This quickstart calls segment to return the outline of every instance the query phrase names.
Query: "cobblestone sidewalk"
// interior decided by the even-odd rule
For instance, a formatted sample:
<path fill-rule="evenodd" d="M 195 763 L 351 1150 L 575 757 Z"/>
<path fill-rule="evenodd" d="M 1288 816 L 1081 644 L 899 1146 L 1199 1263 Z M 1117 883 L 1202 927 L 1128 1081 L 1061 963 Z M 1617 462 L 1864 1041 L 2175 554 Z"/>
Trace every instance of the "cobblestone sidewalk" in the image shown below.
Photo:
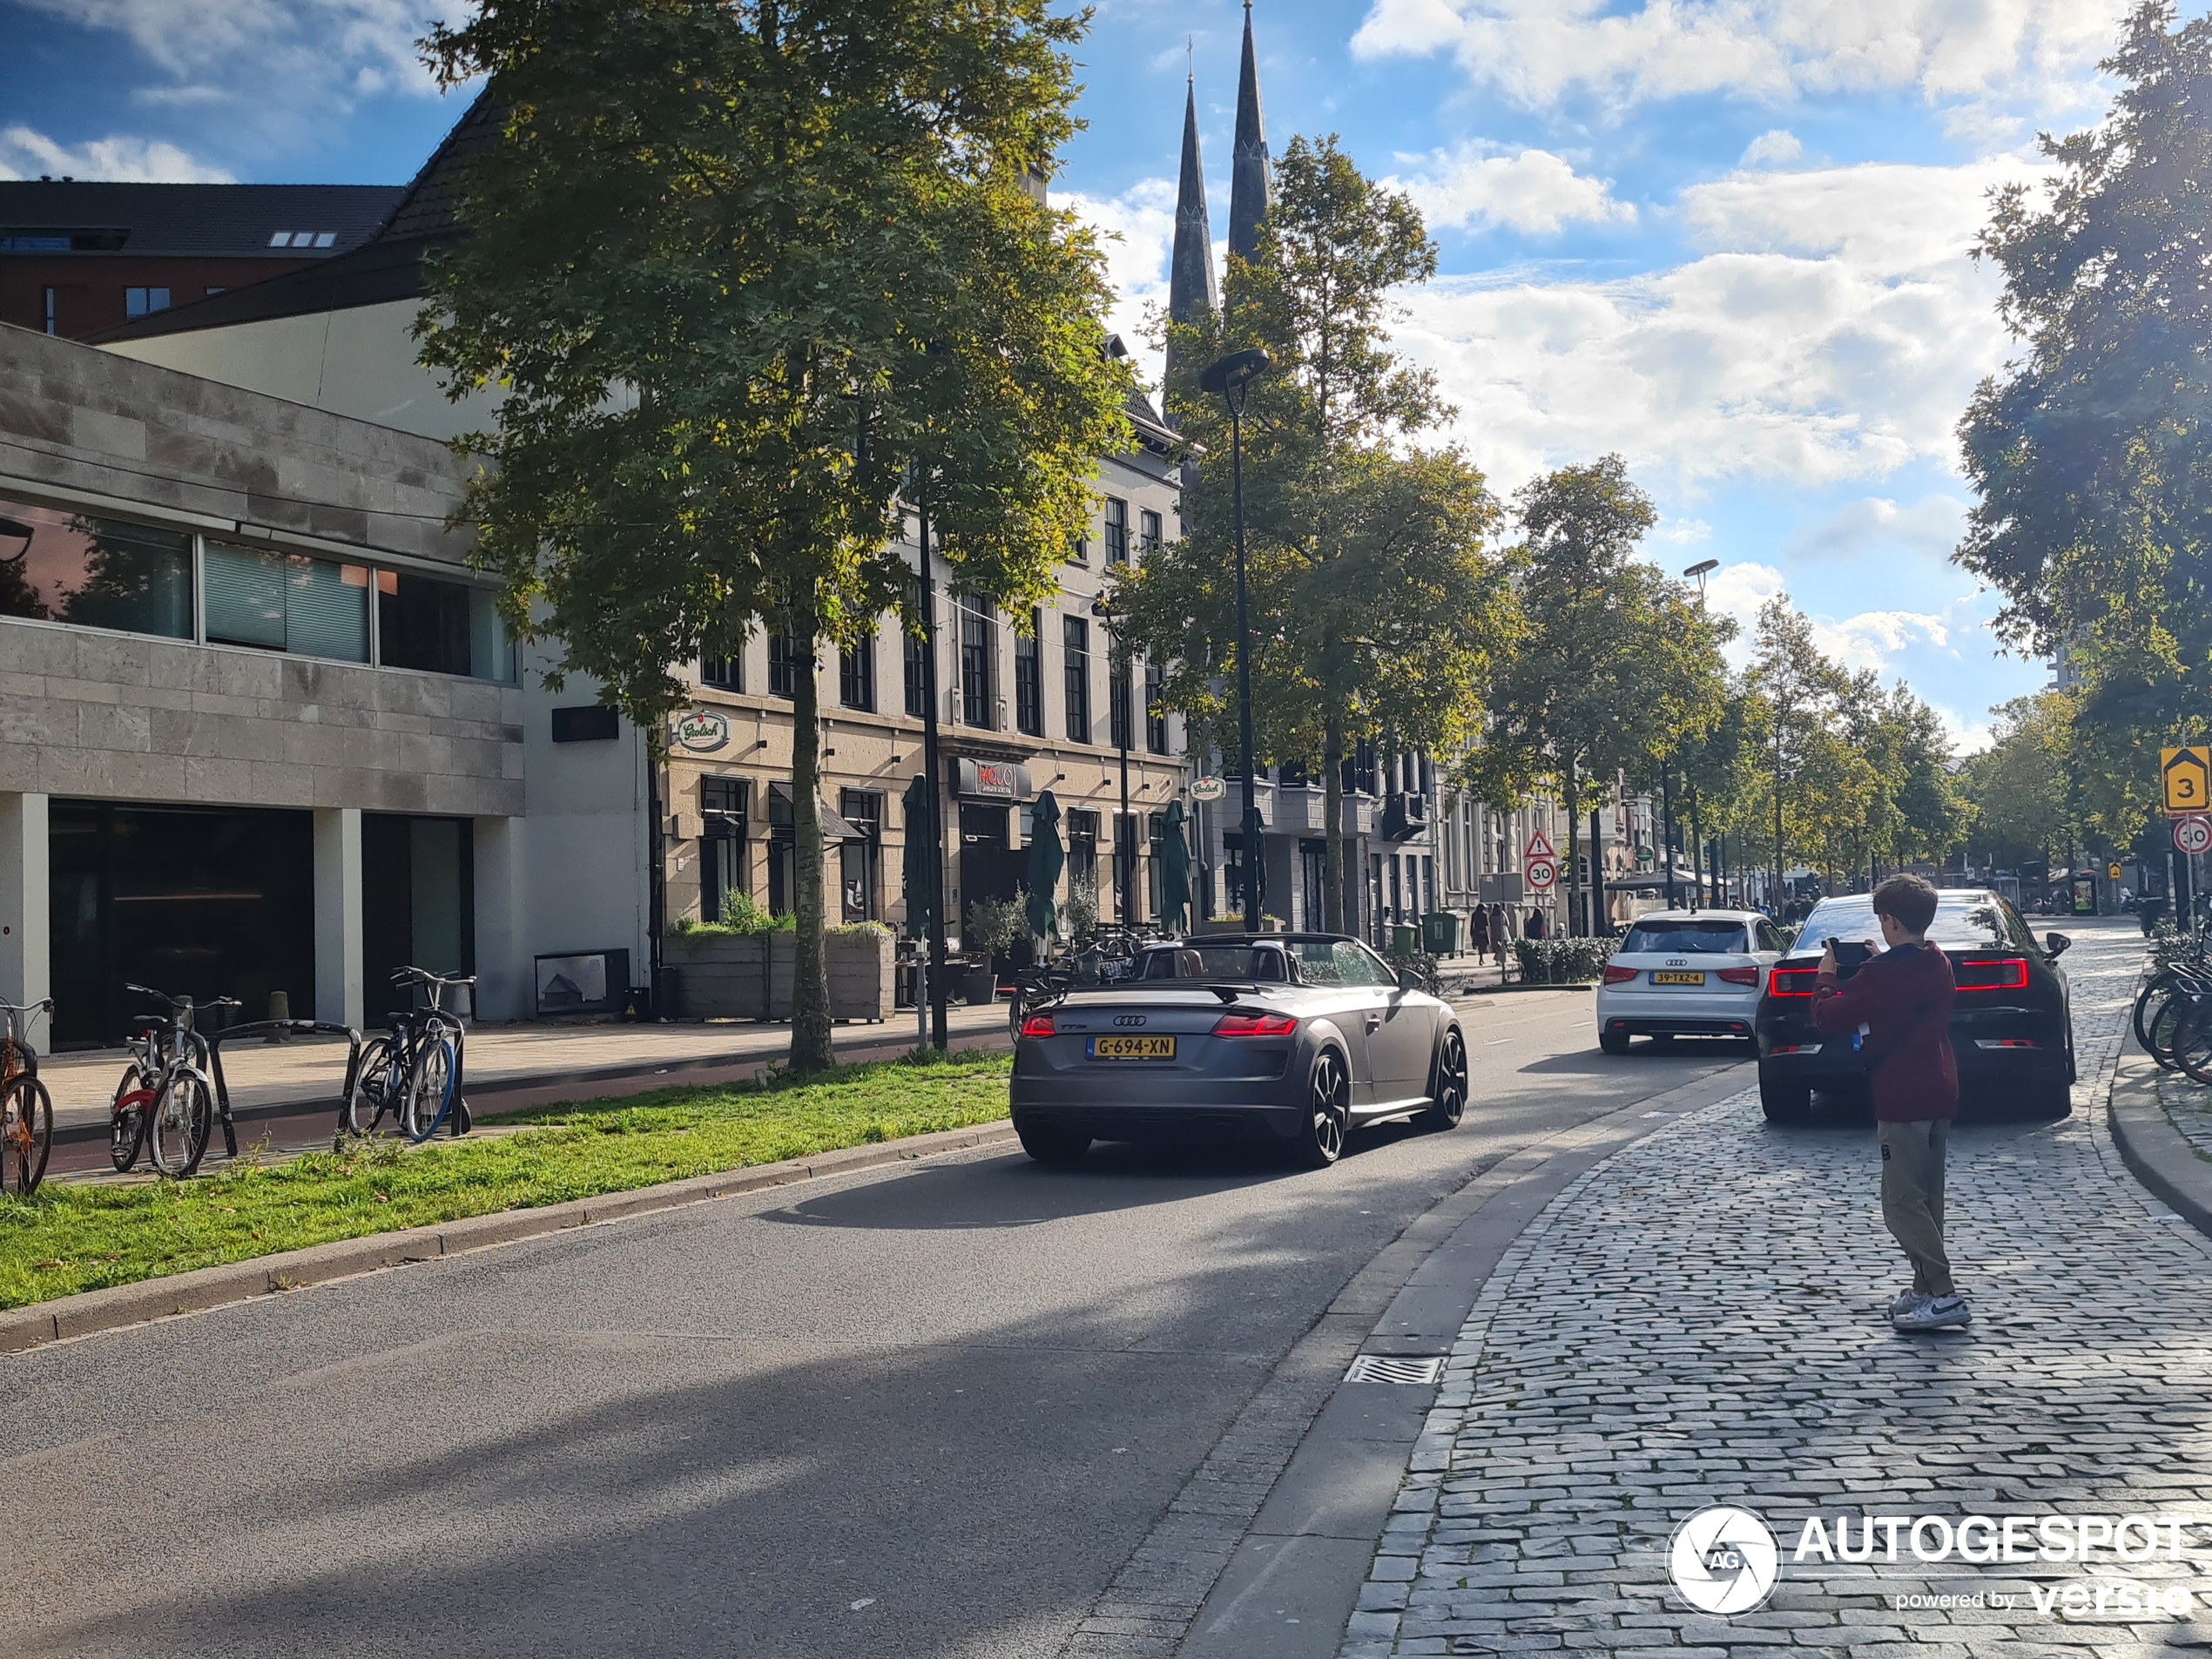
<path fill-rule="evenodd" d="M 1817 1651 L 1866 1659 L 2033 1659 L 2053 1654 L 2146 1656 L 2212 1648 L 2212 1244 L 2141 1191 L 2111 1150 L 2097 1111 L 2114 1069 L 2141 943 L 2130 931 L 2082 932 L 2071 959 L 2080 1075 L 2074 1116 L 2061 1123 L 1968 1125 L 1952 1140 L 1949 1225 L 1954 1264 L 1977 1318 L 1968 1332 L 1908 1338 L 1892 1332 L 1881 1311 L 1906 1274 L 1878 1215 L 1873 1136 L 1865 1126 L 1770 1128 L 1748 1093 L 1639 1141 L 1564 1191 L 1501 1261 L 1463 1331 L 1341 1650 L 1343 1659 L 1579 1649 L 1671 1659 L 1742 1659 Z M 1790 1560 L 1806 1517 L 1871 1514 L 2150 1514 L 2179 1521 L 2180 1561 L 2064 1566 L 1825 1565 Z M 1783 1545 L 1780 1584 L 1761 1609 L 1725 1619 L 1693 1612 L 1668 1581 L 1667 1546 L 1681 1521 L 1713 1503 L 1737 1504 L 1764 1518 Z M 2071 1619 L 2039 1613 L 2034 1600 L 2086 1573 L 2191 1589 L 2193 1615 Z M 1912 1606 L 1906 1598 L 1949 1595 L 1981 1605 Z"/>
<path fill-rule="evenodd" d="M 2212 1090 L 2197 1084 L 2185 1076 L 2161 1072 L 2158 1080 L 2160 1101 L 2170 1122 L 2207 1159 L 2212 1159 Z"/>

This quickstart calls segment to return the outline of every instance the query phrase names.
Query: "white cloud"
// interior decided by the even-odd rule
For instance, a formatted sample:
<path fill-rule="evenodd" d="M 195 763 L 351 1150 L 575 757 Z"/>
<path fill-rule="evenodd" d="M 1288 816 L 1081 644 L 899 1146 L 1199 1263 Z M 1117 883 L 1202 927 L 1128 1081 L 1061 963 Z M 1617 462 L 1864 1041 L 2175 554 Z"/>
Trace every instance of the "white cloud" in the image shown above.
<path fill-rule="evenodd" d="M 1150 309 L 1166 306 L 1169 283 L 1169 263 L 1173 247 L 1176 184 L 1166 179 L 1143 179 L 1117 196 L 1109 199 L 1055 192 L 1053 205 L 1070 211 L 1102 236 L 1107 257 L 1107 277 L 1117 297 L 1108 315 L 1107 327 L 1120 334 L 1138 365 L 1139 376 L 1156 388 L 1163 372 L 1161 354 L 1150 344 Z M 1223 260 L 1218 247 L 1213 253 L 1217 273 Z"/>
<path fill-rule="evenodd" d="M 72 148 L 55 141 L 27 125 L 14 125 L 0 130 L 0 178 L 33 178 L 46 175 L 112 182 L 231 182 L 232 174 L 198 161 L 181 149 L 165 142 L 118 136 L 90 141 Z"/>
<path fill-rule="evenodd" d="M 1748 167 L 1785 163 L 1797 159 L 1803 154 L 1803 144 L 1788 129 L 1773 129 L 1755 138 L 1742 153 L 1741 165 Z"/>
<path fill-rule="evenodd" d="M 1931 708 L 1942 726 L 1955 757 L 1961 758 L 1984 751 L 1993 746 L 1994 739 L 1991 722 L 1986 720 L 1970 721 L 1949 707 L 1938 704 L 1930 704 Z"/>
<path fill-rule="evenodd" d="M 1608 0 L 1374 0 L 1351 44 L 1356 57 L 1451 54 L 1472 80 L 1528 107 L 1542 107 L 1579 91 L 1615 105 L 1717 92 L 1777 104 L 1824 93 L 1913 89 L 1932 103 L 1972 101 L 2025 91 L 2032 98 L 2068 102 L 2112 44 L 2128 0 L 1649 0 L 1622 8 Z"/>
<path fill-rule="evenodd" d="M 1468 143 L 1449 152 L 1440 150 L 1425 158 L 1400 157 L 1401 162 L 1423 162 L 1423 170 L 1406 178 L 1389 178 L 1383 182 L 1410 195 L 1431 224 L 1480 230 L 1500 226 L 1526 234 L 1556 234 L 1568 222 L 1633 223 L 1637 217 L 1635 206 L 1613 199 L 1608 181 L 1578 174 L 1568 162 L 1548 152 L 1529 148 L 1507 155 L 1477 143 Z"/>
<path fill-rule="evenodd" d="M 1814 642 L 1822 652 L 1850 671 L 1872 669 L 1887 676 L 1892 658 L 1916 644 L 1942 648 L 1949 643 L 1949 631 L 1944 617 L 1902 610 L 1870 610 L 1841 620 L 1810 617 Z"/>
<path fill-rule="evenodd" d="M 1692 545 L 1710 539 L 1711 533 L 1710 524 L 1700 518 L 1663 519 L 1657 533 L 1662 540 L 1676 545 Z"/>
<path fill-rule="evenodd" d="M 1851 501 L 1791 539 L 1789 552 L 1807 558 L 1847 560 L 1904 552 L 1946 559 L 1959 540 L 1968 505 L 1959 497 L 1937 494 L 1905 506 L 1888 498 L 1868 496 Z"/>
<path fill-rule="evenodd" d="M 2024 163 L 1994 159 L 1952 168 L 1878 164 L 1784 174 L 1739 172 L 1683 192 L 1679 214 L 1702 255 L 1672 268 L 1615 281 L 1555 280 L 1548 270 L 1447 279 L 1409 294 L 1399 344 L 1437 372 L 1445 392 L 1462 409 L 1460 434 L 1502 482 L 1563 461 L 1619 450 L 1640 470 L 1666 472 L 1681 490 L 1747 477 L 1811 485 L 1883 476 L 1917 459 L 1953 463 L 1955 421 L 1976 380 L 2001 362 L 2007 342 L 1993 312 L 1999 277 L 1966 257 L 1990 185 L 2034 172 Z"/>

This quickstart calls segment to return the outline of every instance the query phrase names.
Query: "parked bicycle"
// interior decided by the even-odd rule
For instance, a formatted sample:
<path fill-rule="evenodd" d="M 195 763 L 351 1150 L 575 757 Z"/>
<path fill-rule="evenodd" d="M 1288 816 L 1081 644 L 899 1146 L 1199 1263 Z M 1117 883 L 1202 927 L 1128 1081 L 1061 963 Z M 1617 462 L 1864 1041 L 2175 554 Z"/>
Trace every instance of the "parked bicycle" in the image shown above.
<path fill-rule="evenodd" d="M 54 1004 L 51 997 L 28 1005 L 0 1005 L 0 1192 L 11 1191 L 22 1198 L 34 1194 L 43 1179 L 52 1143 L 52 1109 L 50 1093 L 37 1076 L 37 1054 L 28 1039 L 31 1021 L 40 1011 L 51 1015 Z"/>
<path fill-rule="evenodd" d="M 470 1114 L 462 1092 L 464 1030 L 461 1019 L 443 1007 L 444 994 L 455 988 L 475 986 L 475 976 L 442 976 L 409 966 L 392 974 L 391 984 L 424 991 L 429 1006 L 393 1013 L 388 1035 L 370 1041 L 364 1048 L 344 1103 L 344 1127 L 358 1135 L 375 1134 L 388 1115 L 399 1130 L 417 1143 L 426 1141 L 445 1123 L 456 1138 L 470 1128 Z"/>
<path fill-rule="evenodd" d="M 202 1003 L 140 985 L 126 984 L 125 990 L 168 1004 L 169 1016 L 142 1015 L 135 1022 L 141 1034 L 129 1043 L 133 1054 L 112 1098 L 111 1111 L 111 1162 L 118 1173 L 134 1167 L 143 1150 L 158 1173 L 179 1179 L 192 1175 L 205 1155 L 213 1123 L 215 1095 L 208 1042 L 195 1027 L 201 1013 L 241 1006 L 235 998 L 219 998 Z"/>

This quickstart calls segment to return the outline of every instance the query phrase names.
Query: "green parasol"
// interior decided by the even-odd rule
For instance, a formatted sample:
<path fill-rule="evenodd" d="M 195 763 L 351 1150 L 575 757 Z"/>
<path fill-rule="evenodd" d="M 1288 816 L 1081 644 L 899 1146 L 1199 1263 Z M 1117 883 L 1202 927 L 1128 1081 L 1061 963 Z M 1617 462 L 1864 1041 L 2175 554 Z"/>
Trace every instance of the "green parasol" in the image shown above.
<path fill-rule="evenodd" d="M 1165 813 L 1163 852 L 1162 890 L 1165 924 L 1170 931 L 1180 934 L 1187 931 L 1187 913 L 1190 898 L 1190 851 L 1184 828 L 1184 809 L 1181 800 L 1172 801 Z"/>
<path fill-rule="evenodd" d="M 1027 922 L 1032 937 L 1047 937 L 1052 933 L 1056 910 L 1055 894 L 1066 860 L 1059 830 L 1061 810 L 1049 787 L 1041 792 L 1031 810 L 1032 826 L 1027 868 Z"/>
<path fill-rule="evenodd" d="M 928 846 L 929 792 L 927 777 L 915 775 L 904 794 L 905 840 L 902 865 L 902 889 L 906 907 L 906 927 L 908 938 L 925 938 L 928 928 L 931 888 Z"/>

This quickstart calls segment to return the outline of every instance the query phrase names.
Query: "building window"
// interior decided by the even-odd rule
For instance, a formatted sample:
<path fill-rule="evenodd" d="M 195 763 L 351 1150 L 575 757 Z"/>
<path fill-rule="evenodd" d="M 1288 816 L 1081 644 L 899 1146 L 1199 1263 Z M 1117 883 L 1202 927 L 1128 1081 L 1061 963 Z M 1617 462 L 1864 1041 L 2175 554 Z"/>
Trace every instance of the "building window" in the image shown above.
<path fill-rule="evenodd" d="M 743 692 L 744 687 L 742 651 L 725 656 L 705 657 L 701 659 L 701 679 L 704 685 L 734 692 Z"/>
<path fill-rule="evenodd" d="M 927 642 L 920 635 L 911 632 L 902 632 L 902 667 L 905 713 L 910 718 L 923 718 L 928 713 L 928 685 Z"/>
<path fill-rule="evenodd" d="M 210 542 L 203 551 L 205 637 L 210 641 L 354 662 L 368 660 L 368 570 L 363 566 Z"/>
<path fill-rule="evenodd" d="M 44 332 L 50 335 L 57 334 L 57 290 L 51 286 L 43 288 L 43 307 Z"/>
<path fill-rule="evenodd" d="M 1088 887 L 1096 894 L 1096 851 L 1101 819 L 1098 812 L 1082 809 L 1069 809 L 1064 817 L 1067 828 L 1067 872 L 1071 891 L 1080 887 Z"/>
<path fill-rule="evenodd" d="M 407 572 L 377 570 L 379 659 L 383 665 L 456 675 L 502 683 L 514 681 L 513 653 L 490 590 Z"/>
<path fill-rule="evenodd" d="M 192 635 L 192 537 L 185 534 L 0 499 L 0 615 L 189 639 Z"/>
<path fill-rule="evenodd" d="M 1088 622 L 1083 618 L 1066 616 L 1063 620 L 1064 694 L 1067 736 L 1070 740 L 1087 744 L 1091 741 L 1090 686 Z"/>
<path fill-rule="evenodd" d="M 840 844 L 840 900 L 843 921 L 850 923 L 879 920 L 878 894 L 881 824 L 884 798 L 880 792 L 845 789 L 840 793 L 839 812 L 859 833 Z"/>
<path fill-rule="evenodd" d="M 229 291 L 226 287 L 206 287 L 204 290 L 204 297 L 213 297 Z"/>
<path fill-rule="evenodd" d="M 1129 508 L 1125 500 L 1109 497 L 1104 502 L 1105 562 L 1109 566 L 1126 563 L 1129 557 Z"/>
<path fill-rule="evenodd" d="M 874 639 L 872 634 L 840 651 L 840 702 L 844 707 L 873 712 L 875 707 Z"/>
<path fill-rule="evenodd" d="M 963 597 L 959 604 L 961 705 L 963 724 L 986 729 L 995 728 L 994 670 L 995 652 L 995 626 L 981 602 Z"/>
<path fill-rule="evenodd" d="M 1158 665 L 1148 663 L 1145 669 L 1144 682 L 1146 747 L 1152 754 L 1163 755 L 1169 753 L 1169 737 L 1166 711 L 1162 702 L 1163 674 Z"/>
<path fill-rule="evenodd" d="M 1041 737 L 1044 732 L 1042 700 L 1041 645 L 1042 610 L 1032 610 L 1030 631 L 1016 635 L 1015 642 L 1015 687 L 1016 726 L 1022 734 Z"/>
<path fill-rule="evenodd" d="M 1132 746 L 1134 739 L 1132 716 L 1132 688 L 1130 666 L 1125 660 L 1113 664 L 1109 678 L 1109 712 L 1110 742 L 1117 750 Z"/>
<path fill-rule="evenodd" d="M 166 287 L 126 287 L 125 291 L 126 315 L 131 318 L 138 318 L 169 308 L 171 301 L 171 290 Z"/>
<path fill-rule="evenodd" d="M 705 778 L 699 784 L 703 834 L 701 844 L 701 921 L 711 923 L 733 920 L 737 897 L 752 898 L 748 833 L 749 781 L 740 779 Z"/>
<path fill-rule="evenodd" d="M 795 698 L 802 666 L 799 642 L 786 621 L 773 627 L 768 634 L 768 691 L 772 697 Z"/>
<path fill-rule="evenodd" d="M 1086 565 L 1089 562 L 1089 544 L 1087 536 L 1076 536 L 1071 542 L 1069 556 L 1070 562 Z M 48 292 L 50 298 L 50 309 L 51 292 L 51 288 Z"/>
<path fill-rule="evenodd" d="M 1158 550 L 1162 544 L 1163 534 L 1163 522 L 1160 513 L 1144 509 L 1140 515 L 1140 537 L 1139 556 L 1141 559 Z"/>

